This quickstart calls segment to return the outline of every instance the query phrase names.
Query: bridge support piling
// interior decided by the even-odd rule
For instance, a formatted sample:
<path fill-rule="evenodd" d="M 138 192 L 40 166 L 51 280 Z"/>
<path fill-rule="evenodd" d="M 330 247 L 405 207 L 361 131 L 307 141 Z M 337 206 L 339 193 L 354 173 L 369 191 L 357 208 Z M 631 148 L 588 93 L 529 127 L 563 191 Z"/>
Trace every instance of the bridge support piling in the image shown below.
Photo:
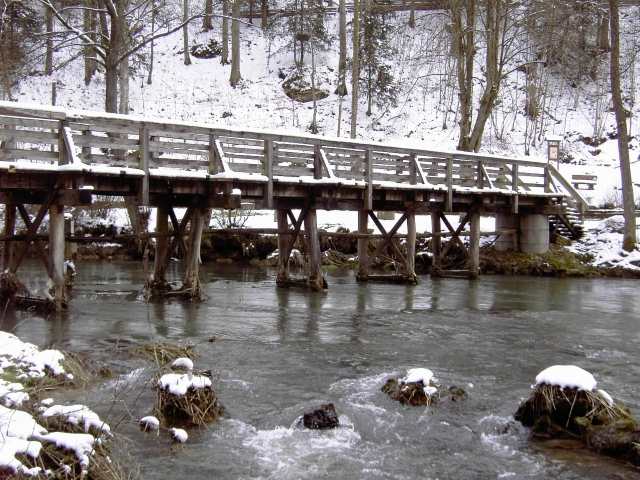
<path fill-rule="evenodd" d="M 50 273 L 51 279 L 53 283 L 53 299 L 57 312 L 66 307 L 66 289 L 64 272 L 65 254 L 65 232 L 64 207 L 60 205 L 52 205 L 49 210 L 49 251 Z"/>
<path fill-rule="evenodd" d="M 201 207 L 194 207 L 191 219 L 191 226 L 188 239 L 186 257 L 186 267 L 182 290 L 185 294 L 193 299 L 197 299 L 201 298 L 201 286 L 199 276 L 199 270 L 201 262 L 201 250 L 202 234 L 206 224 L 208 225 L 211 213 L 211 211 Z"/>
<path fill-rule="evenodd" d="M 545 253 L 549 250 L 549 220 L 547 215 L 537 214 L 520 215 L 520 250 L 524 253 L 532 253 L 536 254 Z"/>
<path fill-rule="evenodd" d="M 357 243 L 358 264 L 357 281 L 367 281 L 369 273 L 369 238 L 358 238 Z M 368 234 L 368 224 L 369 212 L 366 210 L 358 210 L 358 234 Z"/>
<path fill-rule="evenodd" d="M 277 218 L 278 234 L 278 269 L 276 281 L 278 286 L 286 286 L 289 280 L 289 257 L 290 253 L 289 248 L 289 235 L 285 233 L 289 230 L 287 210 L 279 209 L 276 214 Z"/>
<path fill-rule="evenodd" d="M 407 211 L 407 244 L 406 242 L 407 255 L 405 264 L 407 277 L 409 281 L 417 282 L 417 276 L 415 272 L 416 242 L 416 220 L 414 210 Z"/>
<path fill-rule="evenodd" d="M 308 274 L 308 285 L 312 290 L 319 291 L 327 288 L 327 283 L 322 273 L 321 256 L 321 250 L 317 225 L 317 214 L 315 209 L 309 209 L 304 219 L 304 227 L 307 238 Z"/>
<path fill-rule="evenodd" d="M 468 262 L 469 276 L 470 278 L 475 279 L 479 277 L 480 255 L 480 214 L 476 211 L 472 211 L 470 215 L 470 235 L 469 258 Z"/>
<path fill-rule="evenodd" d="M 5 206 L 5 216 L 4 229 L 3 233 L 5 238 L 13 237 L 15 233 L 16 215 L 16 205 L 12 203 L 7 203 Z M 5 271 L 9 269 L 12 264 L 15 250 L 14 245 L 15 242 L 5 239 L 3 249 L 2 270 Z"/>
<path fill-rule="evenodd" d="M 495 231 L 510 230 L 516 230 L 512 233 L 500 234 L 495 243 L 495 249 L 498 251 L 518 250 L 518 236 L 517 232 L 519 229 L 519 216 L 515 214 L 497 213 L 495 217 Z"/>
<path fill-rule="evenodd" d="M 170 288 L 166 280 L 166 273 L 168 261 L 168 247 L 169 243 L 168 232 L 168 220 L 169 216 L 167 206 L 159 206 L 156 211 L 156 232 L 159 234 L 156 239 L 153 273 L 148 285 L 151 296 L 159 294 L 161 295 L 167 292 Z"/>
<path fill-rule="evenodd" d="M 441 224 L 441 219 L 439 210 L 430 212 L 433 237 L 431 239 L 432 254 L 431 277 L 437 277 L 441 275 L 441 258 L 442 244 L 440 235 L 442 231 Z"/>

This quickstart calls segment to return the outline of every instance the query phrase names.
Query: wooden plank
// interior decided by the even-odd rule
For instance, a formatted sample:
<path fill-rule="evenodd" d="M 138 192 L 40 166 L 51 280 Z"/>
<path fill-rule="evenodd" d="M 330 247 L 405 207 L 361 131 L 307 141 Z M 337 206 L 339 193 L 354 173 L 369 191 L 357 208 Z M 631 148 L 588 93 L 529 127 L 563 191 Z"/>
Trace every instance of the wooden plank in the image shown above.
<path fill-rule="evenodd" d="M 77 134 L 73 136 L 75 144 L 79 146 L 86 146 L 94 148 L 110 148 L 116 150 L 133 150 L 137 149 L 139 139 L 117 138 L 113 138 L 94 135 L 87 135 Z"/>
<path fill-rule="evenodd" d="M 320 159 L 321 163 L 324 170 L 329 178 L 334 179 L 336 178 L 335 173 L 334 175 L 333 167 L 330 163 L 327 157 L 325 150 L 322 148 L 319 149 Z"/>
<path fill-rule="evenodd" d="M 36 132 L 29 130 L 25 130 L 7 129 L 5 128 L 0 130 L 0 140 L 12 140 L 17 142 L 37 144 L 55 145 L 58 141 L 58 133 L 42 132 Z"/>
<path fill-rule="evenodd" d="M 231 170 L 229 166 L 228 160 L 225 155 L 223 150 L 219 139 L 216 139 L 214 143 L 215 147 L 215 156 L 216 158 L 222 173 L 227 173 Z M 214 135 L 209 136 L 211 139 L 215 138 Z"/>
<path fill-rule="evenodd" d="M 0 125 L 11 125 L 17 127 L 35 128 L 52 129 L 57 129 L 58 121 L 54 120 L 50 120 L 38 119 L 23 117 L 16 117 L 0 115 Z"/>
<path fill-rule="evenodd" d="M 152 162 L 152 167 L 159 167 L 180 168 L 204 170 L 208 170 L 208 166 L 209 164 L 208 159 L 204 158 L 198 159 L 188 159 L 169 157 L 155 157 Z"/>
<path fill-rule="evenodd" d="M 0 151 L 0 160 L 13 160 L 20 159 L 33 160 L 36 167 L 37 165 L 37 161 L 45 161 L 48 163 L 53 163 L 57 162 L 58 158 L 57 152 L 13 148 L 11 149 L 7 149 Z"/>
<path fill-rule="evenodd" d="M 446 180 L 447 190 L 446 211 L 450 213 L 453 209 L 453 177 L 452 173 L 453 165 L 453 160 L 452 156 L 447 158 Z"/>

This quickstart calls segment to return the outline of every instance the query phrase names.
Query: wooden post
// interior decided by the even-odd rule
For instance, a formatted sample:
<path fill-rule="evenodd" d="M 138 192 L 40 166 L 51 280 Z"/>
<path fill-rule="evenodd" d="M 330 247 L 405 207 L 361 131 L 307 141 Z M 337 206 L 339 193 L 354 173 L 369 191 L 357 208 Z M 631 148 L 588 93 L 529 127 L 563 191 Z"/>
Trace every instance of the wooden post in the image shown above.
<path fill-rule="evenodd" d="M 445 211 L 452 212 L 453 208 L 453 157 L 447 157 L 446 170 L 446 178 L 447 194 L 446 207 Z"/>
<path fill-rule="evenodd" d="M 432 210 L 431 215 L 432 232 L 434 235 L 432 238 L 432 259 L 431 276 L 439 276 L 441 269 L 441 236 L 439 235 L 441 232 L 441 225 L 440 212 Z"/>
<path fill-rule="evenodd" d="M 144 171 L 145 175 L 142 179 L 141 190 L 139 194 L 140 203 L 145 206 L 149 205 L 149 178 L 150 158 L 151 156 L 149 148 L 149 131 L 148 127 L 144 126 L 139 129 L 139 168 Z"/>
<path fill-rule="evenodd" d="M 476 171 L 477 177 L 477 188 L 482 189 L 484 189 L 484 183 L 485 185 L 484 178 L 483 169 L 483 165 L 481 160 L 478 160 L 476 165 L 477 173 Z"/>
<path fill-rule="evenodd" d="M 317 214 L 315 209 L 309 209 L 304 219 L 304 226 L 307 239 L 309 266 L 308 284 L 311 289 L 316 291 L 320 291 L 326 287 L 326 282 L 323 276 L 321 264 L 321 250 L 317 225 Z"/>
<path fill-rule="evenodd" d="M 479 272 L 480 240 L 480 215 L 476 210 L 470 213 L 470 237 L 469 256 L 468 265 L 470 278 L 474 279 L 479 276 Z"/>
<path fill-rule="evenodd" d="M 16 205 L 12 203 L 7 203 L 5 206 L 4 236 L 9 237 L 15 235 L 16 213 Z M 12 263 L 12 260 L 15 250 L 13 241 L 5 240 L 4 244 L 3 253 L 2 270 L 5 271 L 9 269 Z"/>
<path fill-rule="evenodd" d="M 66 240 L 65 245 L 65 258 L 75 260 L 77 253 L 77 244 Z M 74 236 L 75 232 L 75 224 L 74 219 L 71 215 L 70 217 L 65 219 L 65 236 Z"/>
<path fill-rule="evenodd" d="M 358 238 L 357 243 L 357 249 L 359 264 L 357 276 L 357 281 L 367 281 L 369 273 L 369 255 L 368 251 L 369 245 L 369 238 Z M 358 233 L 363 234 L 368 234 L 368 224 L 369 212 L 365 210 L 358 210 Z"/>
<path fill-rule="evenodd" d="M 51 279 L 53 283 L 53 299 L 55 303 L 56 310 L 59 311 L 66 307 L 66 290 L 64 272 L 65 235 L 64 214 L 64 207 L 60 205 L 52 205 L 49 210 L 49 259 L 51 275 Z"/>
<path fill-rule="evenodd" d="M 321 146 L 321 145 L 317 144 L 314 147 L 314 163 L 313 161 L 314 169 L 314 179 L 320 179 L 323 177 L 322 172 Z"/>
<path fill-rule="evenodd" d="M 366 187 L 364 203 L 364 210 L 373 210 L 373 202 L 372 198 L 373 194 L 372 162 L 372 153 L 369 147 L 365 152 L 365 177 Z"/>
<path fill-rule="evenodd" d="M 156 231 L 159 235 L 156 239 L 156 245 L 153 276 L 150 283 L 152 293 L 162 293 L 168 289 L 168 285 L 166 279 L 166 272 L 168 260 L 168 246 L 169 244 L 168 229 L 169 212 L 167 206 L 161 206 L 157 208 L 156 223 Z"/>
<path fill-rule="evenodd" d="M 417 281 L 417 277 L 415 271 L 416 241 L 416 219 L 414 209 L 409 209 L 406 214 L 407 222 L 407 241 L 406 246 L 407 250 L 406 267 L 407 278 L 411 281 Z"/>
<path fill-rule="evenodd" d="M 265 188 L 265 193 L 264 191 L 266 208 L 270 209 L 273 208 L 273 162 L 274 152 L 273 141 L 270 139 L 264 139 L 264 155 L 263 174 L 268 178 Z"/>
<path fill-rule="evenodd" d="M 208 221 L 207 209 L 200 207 L 195 207 L 191 219 L 191 226 L 188 240 L 187 251 L 187 260 L 182 290 L 195 300 L 201 298 L 201 286 L 199 278 L 199 269 L 201 262 L 201 247 L 202 235 L 205 225 Z"/>
<path fill-rule="evenodd" d="M 276 214 L 277 216 L 278 238 L 278 270 L 276 282 L 278 286 L 286 286 L 289 279 L 289 236 L 285 234 L 289 229 L 288 222 L 287 211 L 283 209 L 279 209 Z"/>

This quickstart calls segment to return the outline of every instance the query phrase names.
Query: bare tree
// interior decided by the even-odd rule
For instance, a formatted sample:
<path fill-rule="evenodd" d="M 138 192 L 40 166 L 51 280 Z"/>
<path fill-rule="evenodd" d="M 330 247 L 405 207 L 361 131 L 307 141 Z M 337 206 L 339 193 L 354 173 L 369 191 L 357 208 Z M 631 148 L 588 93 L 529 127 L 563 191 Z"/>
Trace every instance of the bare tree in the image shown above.
<path fill-rule="evenodd" d="M 623 243 L 623 250 L 632 251 L 636 244 L 636 226 L 634 196 L 630 165 L 629 148 L 629 140 L 626 119 L 626 114 L 621 92 L 620 69 L 620 39 L 619 6 L 618 0 L 609 0 L 611 50 L 610 61 L 610 70 L 612 97 L 617 126 L 619 155 L 622 186 L 625 227 Z"/>
<path fill-rule="evenodd" d="M 155 40 L 173 34 L 195 19 L 203 16 L 199 13 L 190 16 L 176 26 L 168 15 L 154 25 L 154 30 L 144 28 L 152 11 L 159 12 L 163 5 L 152 0 L 96 0 L 97 5 L 94 9 L 100 20 L 100 41 L 95 40 L 81 26 L 77 26 L 63 13 L 86 8 L 82 5 L 71 5 L 64 7 L 64 11 L 58 9 L 53 0 L 39 0 L 58 22 L 62 30 L 55 33 L 66 36 L 58 46 L 73 45 L 75 41 L 92 47 L 96 55 L 95 61 L 105 69 L 105 111 L 114 113 L 118 113 L 119 87 L 119 78 L 121 78 L 120 88 L 128 89 L 128 64 L 130 57 Z M 120 99 L 129 98 L 126 93 Z"/>
<path fill-rule="evenodd" d="M 213 15 L 213 0 L 205 0 L 205 8 L 203 20 L 203 31 L 209 31 L 213 29 L 213 25 L 212 21 Z"/>
<path fill-rule="evenodd" d="M 183 42 L 184 64 L 188 66 L 191 64 L 191 61 L 189 49 L 189 34 L 188 29 L 189 7 L 189 0 L 183 0 L 182 4 L 183 10 Z"/>
<path fill-rule="evenodd" d="M 352 97 L 351 122 L 350 135 L 352 139 L 356 137 L 358 105 L 359 77 L 360 69 L 359 59 L 360 41 L 360 0 L 354 0 L 353 29 L 352 35 L 353 47 L 352 72 Z"/>
<path fill-rule="evenodd" d="M 338 84 L 335 93 L 341 96 L 348 94 L 345 80 L 347 66 L 346 25 L 346 0 L 339 0 L 339 52 L 338 75 Z"/>
<path fill-rule="evenodd" d="M 231 62 L 230 85 L 233 87 L 237 86 L 241 79 L 240 68 L 240 28 L 239 21 L 241 0 L 233 0 L 232 11 L 232 58 Z"/>
<path fill-rule="evenodd" d="M 229 64 L 229 24 L 228 20 L 229 12 L 229 0 L 222 0 L 222 8 L 223 12 L 222 23 L 222 32 L 221 63 L 224 65 Z"/>

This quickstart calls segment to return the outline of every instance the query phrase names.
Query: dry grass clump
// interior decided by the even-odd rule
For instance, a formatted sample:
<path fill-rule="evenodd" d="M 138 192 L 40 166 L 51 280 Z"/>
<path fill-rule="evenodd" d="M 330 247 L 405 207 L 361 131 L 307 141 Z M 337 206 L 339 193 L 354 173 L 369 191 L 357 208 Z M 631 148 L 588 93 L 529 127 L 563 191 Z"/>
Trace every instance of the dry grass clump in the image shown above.
<path fill-rule="evenodd" d="M 581 436 L 589 426 L 610 424 L 622 419 L 630 418 L 630 414 L 626 408 L 617 403 L 609 404 L 608 400 L 597 392 L 581 390 L 574 388 L 563 388 L 555 385 L 541 384 L 536 387 L 529 398 L 521 404 L 514 418 L 526 426 L 533 428 L 534 433 L 543 436 L 557 434 L 560 430 L 564 430 L 568 433 Z"/>
<path fill-rule="evenodd" d="M 132 351 L 134 355 L 139 356 L 154 361 L 157 365 L 162 366 L 180 357 L 186 357 L 191 359 L 195 358 L 194 345 L 183 345 L 160 342 L 154 342 L 134 347 Z"/>
<path fill-rule="evenodd" d="M 218 399 L 212 387 L 196 388 L 190 387 L 187 391 L 185 395 L 176 395 L 158 385 L 157 390 L 157 400 L 155 408 L 155 412 L 163 424 L 169 426 L 185 426 L 185 427 L 205 425 L 214 421 L 224 413 L 224 408 Z"/>
<path fill-rule="evenodd" d="M 439 400 L 439 394 L 428 395 L 425 392 L 425 385 L 421 382 L 417 382 L 405 383 L 394 378 L 389 378 L 381 390 L 388 395 L 394 400 L 399 401 L 402 405 L 421 406 L 429 406 L 435 403 Z"/>

